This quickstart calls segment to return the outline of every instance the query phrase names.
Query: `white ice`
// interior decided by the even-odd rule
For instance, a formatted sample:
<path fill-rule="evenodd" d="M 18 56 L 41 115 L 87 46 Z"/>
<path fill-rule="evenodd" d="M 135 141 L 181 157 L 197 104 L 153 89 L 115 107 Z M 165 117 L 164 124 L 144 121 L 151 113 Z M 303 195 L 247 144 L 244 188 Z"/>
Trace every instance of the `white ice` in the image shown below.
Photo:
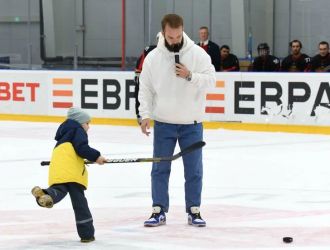
<path fill-rule="evenodd" d="M 204 228 L 195 228 L 187 225 L 187 217 L 185 213 L 183 188 L 184 182 L 181 158 L 173 162 L 170 183 L 170 210 L 167 216 L 167 225 L 156 228 L 143 228 L 143 222 L 151 213 L 150 177 L 151 163 L 144 163 L 89 165 L 90 184 L 86 194 L 93 217 L 96 230 L 96 242 L 81 244 L 76 231 L 74 217 L 69 196 L 51 209 L 39 208 L 30 192 L 31 188 L 36 185 L 47 187 L 48 167 L 40 167 L 40 161 L 49 160 L 54 143 L 53 139 L 58 123 L 37 123 L 0 121 L 0 249 L 24 249 L 39 250 L 72 249 L 124 250 L 129 249 L 186 249 L 267 250 L 286 249 L 313 250 L 330 249 L 330 168 L 329 164 L 330 140 L 329 136 L 279 133 L 268 133 L 222 130 L 205 130 L 204 137 L 207 144 L 204 149 L 204 180 L 201 213 L 208 226 Z M 152 157 L 152 137 L 143 136 L 138 127 L 128 127 L 97 125 L 92 125 L 89 134 L 90 144 L 109 158 Z M 287 245 L 281 241 L 284 236 L 293 236 L 293 242 Z"/>

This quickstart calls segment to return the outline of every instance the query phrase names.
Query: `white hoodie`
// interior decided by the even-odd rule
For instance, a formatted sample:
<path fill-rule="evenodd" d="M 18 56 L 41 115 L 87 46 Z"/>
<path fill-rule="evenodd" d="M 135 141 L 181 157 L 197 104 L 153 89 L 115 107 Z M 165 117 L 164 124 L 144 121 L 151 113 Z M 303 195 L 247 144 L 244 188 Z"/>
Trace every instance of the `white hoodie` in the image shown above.
<path fill-rule="evenodd" d="M 195 44 L 184 32 L 183 34 L 184 44 L 179 53 L 181 63 L 187 67 L 192 73 L 192 80 L 188 81 L 175 75 L 175 60 L 174 53 L 169 51 L 165 46 L 164 38 L 161 34 L 156 48 L 148 54 L 145 59 L 140 77 L 140 87 L 138 99 L 140 103 L 139 112 L 143 119 L 150 118 L 162 122 L 174 124 L 192 124 L 195 122 L 202 122 L 205 110 L 206 88 L 215 86 L 215 70 L 210 58 L 204 49 Z"/>

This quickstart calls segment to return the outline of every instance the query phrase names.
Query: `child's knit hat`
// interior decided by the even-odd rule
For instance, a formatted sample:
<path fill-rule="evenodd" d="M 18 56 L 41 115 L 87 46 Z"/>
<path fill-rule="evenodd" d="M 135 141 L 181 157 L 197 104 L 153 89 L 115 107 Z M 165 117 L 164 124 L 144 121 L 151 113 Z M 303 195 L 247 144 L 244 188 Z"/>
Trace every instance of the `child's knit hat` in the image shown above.
<path fill-rule="evenodd" d="M 70 119 L 74 120 L 80 124 L 86 123 L 90 121 L 91 119 L 90 115 L 81 109 L 77 107 L 72 107 L 68 110 L 67 117 L 69 119 Z"/>

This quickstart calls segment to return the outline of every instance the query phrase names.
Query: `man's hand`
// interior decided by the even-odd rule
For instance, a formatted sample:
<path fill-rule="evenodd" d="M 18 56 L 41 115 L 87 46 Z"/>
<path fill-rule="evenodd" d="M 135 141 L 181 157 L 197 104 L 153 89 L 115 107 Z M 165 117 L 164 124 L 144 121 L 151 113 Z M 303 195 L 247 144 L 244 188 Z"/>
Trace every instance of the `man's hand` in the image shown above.
<path fill-rule="evenodd" d="M 139 126 L 140 125 L 141 127 L 142 119 L 139 115 L 137 118 L 137 122 Z"/>
<path fill-rule="evenodd" d="M 175 71 L 176 75 L 180 77 L 185 79 L 189 76 L 190 72 L 186 67 L 185 65 L 176 63 L 175 66 L 176 66 Z"/>
<path fill-rule="evenodd" d="M 150 119 L 148 118 L 144 119 L 141 122 L 141 129 L 142 133 L 143 133 L 148 136 L 149 136 L 150 132 L 149 130 L 150 128 Z"/>

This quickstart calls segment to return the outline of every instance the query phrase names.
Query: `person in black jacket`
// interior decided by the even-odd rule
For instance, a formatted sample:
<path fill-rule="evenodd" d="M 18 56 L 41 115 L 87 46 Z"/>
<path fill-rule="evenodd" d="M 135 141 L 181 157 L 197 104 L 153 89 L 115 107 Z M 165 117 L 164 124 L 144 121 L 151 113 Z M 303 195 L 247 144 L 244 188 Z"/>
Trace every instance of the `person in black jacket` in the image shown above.
<path fill-rule="evenodd" d="M 93 219 L 84 192 L 87 188 L 88 184 L 88 172 L 85 166 L 84 159 L 103 165 L 107 160 L 96 149 L 89 147 L 87 132 L 89 128 L 90 116 L 84 111 L 79 108 L 72 108 L 68 110 L 67 119 L 59 127 L 56 133 L 55 139 L 57 142 L 52 154 L 49 170 L 49 175 L 48 179 L 49 187 L 45 189 L 36 186 L 30 191 L 36 199 L 37 204 L 42 207 L 51 208 L 55 204 L 59 202 L 69 193 L 75 216 L 77 230 L 82 242 L 87 243 L 95 240 L 94 233 Z"/>
<path fill-rule="evenodd" d="M 324 41 L 323 41 L 319 43 L 319 54 L 318 54 L 311 59 L 310 71 L 313 72 L 330 72 L 330 61 L 329 46 L 328 42 Z"/>
<path fill-rule="evenodd" d="M 221 58 L 220 65 L 220 71 L 227 72 L 234 71 L 238 71 L 240 70 L 239 61 L 237 57 L 233 54 L 230 53 L 230 47 L 227 45 L 223 45 L 220 49 Z"/>
<path fill-rule="evenodd" d="M 259 56 L 254 59 L 252 66 L 252 71 L 261 72 L 270 72 L 279 71 L 280 69 L 280 59 L 272 55 L 270 55 L 270 49 L 267 43 L 260 43 L 257 48 Z"/>
<path fill-rule="evenodd" d="M 135 85 L 134 93 L 135 101 L 135 110 L 137 118 L 137 121 L 140 126 L 141 122 L 141 117 L 139 113 L 139 109 L 140 103 L 138 99 L 139 89 L 139 85 L 140 85 L 139 81 L 139 77 L 143 67 L 144 60 L 148 54 L 150 52 L 158 46 L 155 45 L 150 45 L 146 47 L 138 59 L 136 63 L 135 71 L 135 75 L 134 79 Z M 156 37 L 156 42 L 158 42 L 159 37 L 161 34 L 161 32 L 159 32 Z"/>
<path fill-rule="evenodd" d="M 216 71 L 220 71 L 220 50 L 218 45 L 208 39 L 209 35 L 208 27 L 204 26 L 201 26 L 199 30 L 199 34 L 200 42 L 197 44 L 200 46 L 210 55 L 212 63 L 214 66 Z"/>
<path fill-rule="evenodd" d="M 301 53 L 302 45 L 302 43 L 298 40 L 294 40 L 289 43 L 289 45 L 291 50 L 291 54 L 284 58 L 281 64 L 281 71 L 288 72 L 304 72 L 308 70 L 309 65 L 310 61 L 310 57 L 308 55 Z"/>

